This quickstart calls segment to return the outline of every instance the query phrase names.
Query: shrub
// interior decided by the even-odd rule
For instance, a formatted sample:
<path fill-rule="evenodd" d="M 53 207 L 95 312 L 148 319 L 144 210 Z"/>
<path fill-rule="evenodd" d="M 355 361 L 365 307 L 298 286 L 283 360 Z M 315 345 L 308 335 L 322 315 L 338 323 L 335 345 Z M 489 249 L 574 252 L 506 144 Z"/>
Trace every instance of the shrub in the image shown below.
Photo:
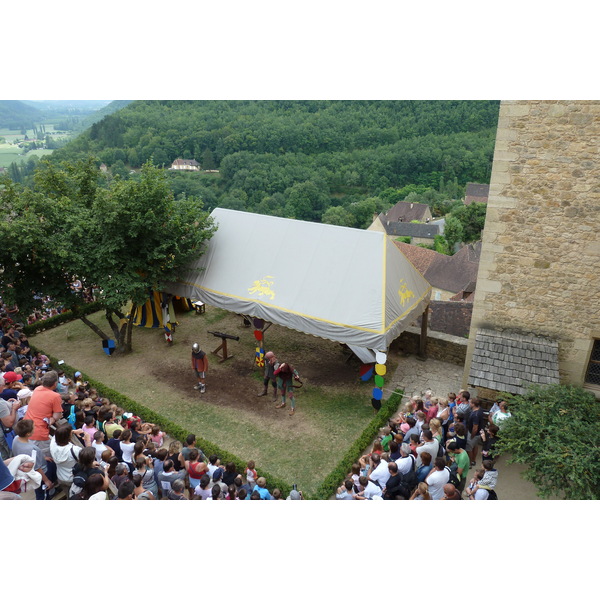
<path fill-rule="evenodd" d="M 496 448 L 498 452 L 511 454 L 510 463 L 520 463 L 528 466 L 523 476 L 537 486 L 539 497 L 559 496 L 574 500 L 600 499 L 600 431 L 597 426 L 600 419 L 600 401 L 592 394 L 576 386 L 554 385 L 543 387 L 533 385 L 524 396 L 505 395 L 512 416 L 503 423 Z"/>

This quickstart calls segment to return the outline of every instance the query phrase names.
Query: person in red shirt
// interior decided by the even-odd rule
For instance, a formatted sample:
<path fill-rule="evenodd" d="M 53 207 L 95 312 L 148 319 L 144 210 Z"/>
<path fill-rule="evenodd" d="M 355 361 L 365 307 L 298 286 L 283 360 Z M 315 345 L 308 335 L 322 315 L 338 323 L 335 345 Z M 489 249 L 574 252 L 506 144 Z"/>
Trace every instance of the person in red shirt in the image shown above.
<path fill-rule="evenodd" d="M 34 425 L 34 430 L 30 439 L 43 453 L 46 457 L 50 457 L 50 444 L 49 427 L 57 422 L 63 415 L 61 396 L 55 391 L 58 383 L 58 376 L 56 371 L 49 371 L 42 376 L 41 385 L 34 390 L 29 402 L 26 418 L 33 421 Z"/>

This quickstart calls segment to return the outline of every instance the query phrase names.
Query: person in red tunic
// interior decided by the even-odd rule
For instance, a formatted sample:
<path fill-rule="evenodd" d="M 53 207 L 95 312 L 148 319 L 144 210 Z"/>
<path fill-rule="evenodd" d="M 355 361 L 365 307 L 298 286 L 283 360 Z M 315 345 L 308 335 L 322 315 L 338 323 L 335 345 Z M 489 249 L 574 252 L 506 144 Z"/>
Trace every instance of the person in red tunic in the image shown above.
<path fill-rule="evenodd" d="M 201 350 L 198 343 L 194 343 L 192 347 L 192 368 L 194 369 L 198 382 L 193 388 L 199 391 L 204 394 L 206 385 L 205 384 L 206 374 L 208 367 L 208 361 L 206 353 Z"/>

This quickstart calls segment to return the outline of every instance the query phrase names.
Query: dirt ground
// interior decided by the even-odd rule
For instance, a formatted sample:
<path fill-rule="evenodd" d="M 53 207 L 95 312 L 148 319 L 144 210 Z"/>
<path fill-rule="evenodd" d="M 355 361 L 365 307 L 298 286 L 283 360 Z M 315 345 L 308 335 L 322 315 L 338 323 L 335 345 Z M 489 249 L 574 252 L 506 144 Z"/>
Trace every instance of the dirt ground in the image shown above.
<path fill-rule="evenodd" d="M 222 361 L 222 349 L 217 356 L 213 352 L 221 343 L 221 338 L 208 334 L 200 340 L 192 334 L 189 327 L 181 328 L 176 334 L 176 345 L 185 347 L 188 352 L 194 342 L 198 340 L 209 359 L 209 370 L 207 374 L 207 395 L 218 381 L 218 394 L 211 394 L 211 402 L 216 405 L 248 410 L 255 414 L 272 414 L 272 405 L 256 395 L 262 390 L 262 370 L 255 366 L 253 356 L 254 328 L 242 326 L 243 320 L 235 315 L 227 315 L 212 329 L 241 337 L 240 341 L 228 340 L 226 349 L 231 357 Z M 357 376 L 360 363 L 357 358 L 349 358 L 350 351 L 333 342 L 294 332 L 293 336 L 284 328 L 273 325 L 266 332 L 266 351 L 273 349 L 280 361 L 291 363 L 299 372 L 303 386 L 330 387 L 338 391 L 357 388 Z M 163 375 L 166 382 L 181 394 L 195 396 L 200 393 L 191 389 L 196 382 L 188 361 L 177 361 Z M 165 357 L 156 357 L 149 363 L 150 370 L 159 369 Z M 186 315 L 179 315 L 180 320 L 190 317 Z M 197 324 L 202 316 L 194 317 Z M 289 338 L 299 338 L 291 343 Z M 249 387 L 253 392 L 255 388 L 257 393 L 249 393 Z M 159 334 L 157 342 L 162 343 Z M 180 333 L 185 328 L 186 333 Z"/>

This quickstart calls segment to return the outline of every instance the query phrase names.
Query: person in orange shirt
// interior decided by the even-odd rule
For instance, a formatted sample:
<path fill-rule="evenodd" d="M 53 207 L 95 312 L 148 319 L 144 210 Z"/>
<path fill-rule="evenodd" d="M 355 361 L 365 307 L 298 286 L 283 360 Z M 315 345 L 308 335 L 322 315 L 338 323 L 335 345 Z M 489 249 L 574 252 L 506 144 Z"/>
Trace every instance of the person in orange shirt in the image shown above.
<path fill-rule="evenodd" d="M 49 427 L 57 422 L 63 415 L 61 396 L 55 391 L 58 383 L 58 376 L 56 371 L 48 371 L 41 379 L 41 385 L 34 390 L 29 402 L 26 418 L 33 421 L 34 425 L 34 430 L 30 440 L 46 457 L 50 457 L 50 444 Z"/>

